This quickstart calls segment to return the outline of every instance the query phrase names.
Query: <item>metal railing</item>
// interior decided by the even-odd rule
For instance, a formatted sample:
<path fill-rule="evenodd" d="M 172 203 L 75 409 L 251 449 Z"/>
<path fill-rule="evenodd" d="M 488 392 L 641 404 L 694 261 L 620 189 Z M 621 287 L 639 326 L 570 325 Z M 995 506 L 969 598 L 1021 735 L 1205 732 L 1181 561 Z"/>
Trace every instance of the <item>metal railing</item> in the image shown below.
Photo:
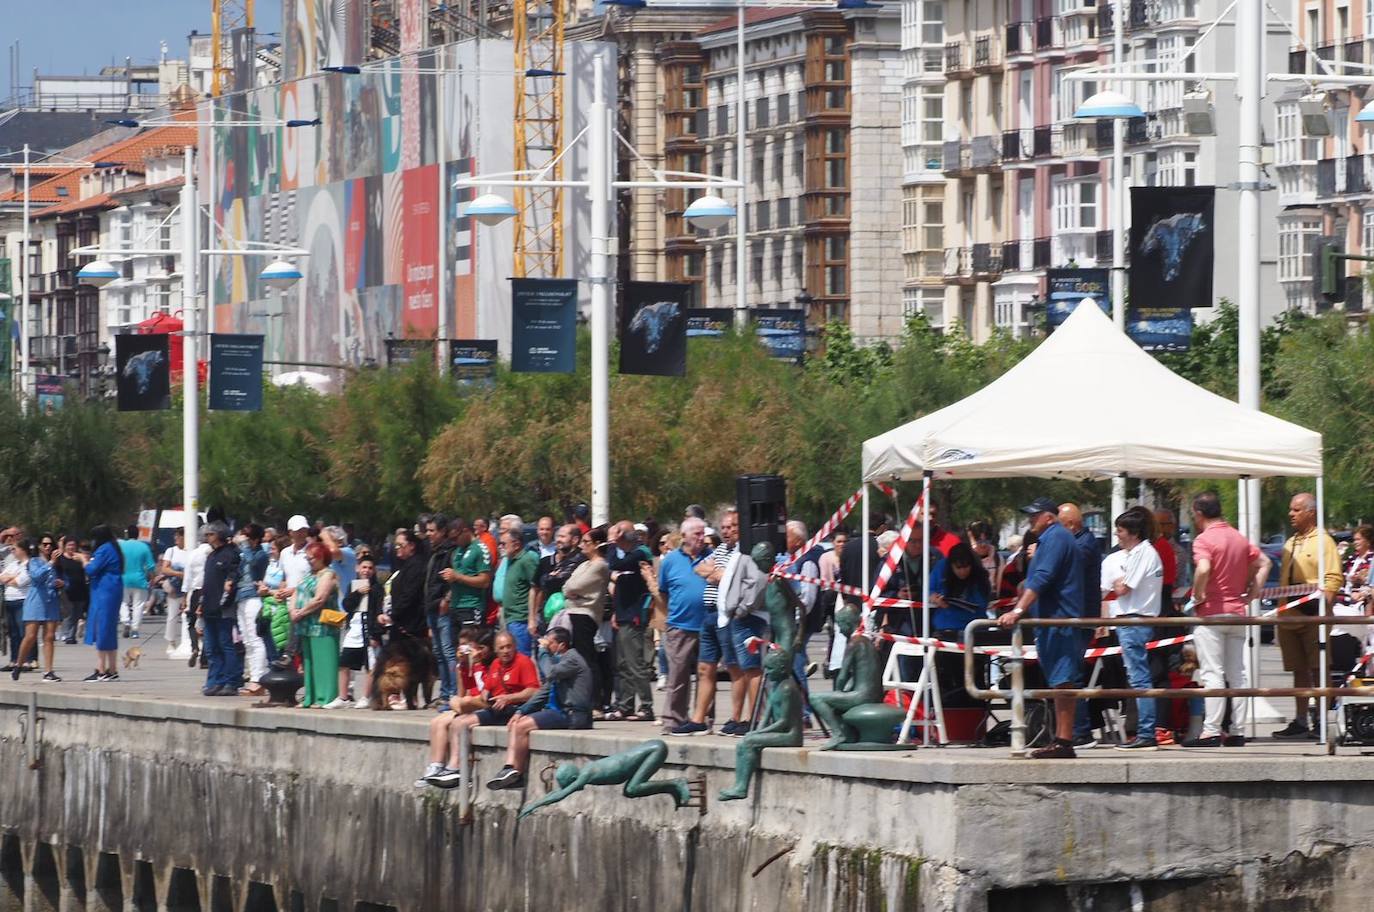
<path fill-rule="evenodd" d="M 1086 628 L 1139 626 L 1160 628 L 1175 627 L 1251 627 L 1275 624 L 1295 627 L 1365 625 L 1374 624 L 1374 616 L 1335 616 L 1278 615 L 1250 616 L 1219 615 L 1207 617 L 1154 617 L 1020 618 L 1012 626 L 1008 660 L 1012 689 L 978 688 L 976 680 L 974 658 L 979 646 L 974 642 L 977 631 L 998 626 L 997 620 L 981 619 L 970 622 L 964 631 L 964 686 L 970 697 L 984 701 L 1009 700 L 1012 712 L 1011 730 L 1012 756 L 1025 756 L 1026 700 L 1081 699 L 1197 698 L 1245 697 L 1304 697 L 1324 700 L 1335 697 L 1374 697 L 1374 687 L 1238 688 L 1026 688 L 1024 673 L 1024 629 L 1066 627 Z"/>

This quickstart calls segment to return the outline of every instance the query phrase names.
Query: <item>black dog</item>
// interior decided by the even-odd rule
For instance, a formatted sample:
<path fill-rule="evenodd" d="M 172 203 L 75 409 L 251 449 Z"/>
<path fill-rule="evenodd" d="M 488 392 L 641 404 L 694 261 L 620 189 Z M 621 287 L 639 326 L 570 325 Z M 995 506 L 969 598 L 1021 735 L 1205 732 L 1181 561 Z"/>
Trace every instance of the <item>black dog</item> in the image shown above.
<path fill-rule="evenodd" d="M 390 710 L 392 695 L 404 694 L 407 709 L 412 710 L 429 703 L 437 676 L 434 656 L 427 640 L 413 637 L 392 637 L 381 649 L 374 669 L 370 709 L 375 710 Z M 422 687 L 424 703 L 417 703 L 417 691 Z"/>

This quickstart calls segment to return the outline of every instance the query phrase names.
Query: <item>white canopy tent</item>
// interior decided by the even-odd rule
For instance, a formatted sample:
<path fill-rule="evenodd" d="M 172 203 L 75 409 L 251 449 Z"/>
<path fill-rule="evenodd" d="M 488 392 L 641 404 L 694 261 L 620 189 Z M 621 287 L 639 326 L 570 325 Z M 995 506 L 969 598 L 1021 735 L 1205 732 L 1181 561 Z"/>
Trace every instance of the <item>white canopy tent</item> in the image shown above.
<path fill-rule="evenodd" d="M 1127 475 L 1138 478 L 1222 478 L 1283 476 L 1316 477 L 1318 527 L 1324 527 L 1321 434 L 1216 395 L 1176 375 L 1122 333 L 1093 301 L 1085 299 L 1062 325 L 1032 353 L 992 383 L 960 401 L 865 441 L 861 458 L 866 495 L 869 482 L 922 479 L 926 497 L 932 478 L 963 479 L 1023 476 L 1085 480 Z M 923 635 L 929 637 L 929 555 L 923 560 Z M 869 497 L 863 497 L 863 523 L 868 528 Z M 923 516 L 924 540 L 929 541 L 929 511 Z M 864 550 L 864 578 L 869 579 L 868 552 Z"/>

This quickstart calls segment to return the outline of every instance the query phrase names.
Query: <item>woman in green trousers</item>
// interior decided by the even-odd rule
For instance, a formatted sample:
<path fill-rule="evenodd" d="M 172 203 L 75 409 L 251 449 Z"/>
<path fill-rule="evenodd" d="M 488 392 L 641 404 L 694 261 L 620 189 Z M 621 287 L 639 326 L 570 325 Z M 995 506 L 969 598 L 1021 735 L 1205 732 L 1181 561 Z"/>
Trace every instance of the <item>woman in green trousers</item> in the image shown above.
<path fill-rule="evenodd" d="M 339 604 L 337 575 L 329 568 L 331 554 L 323 544 L 315 543 L 305 550 L 312 572 L 297 588 L 290 616 L 297 627 L 303 661 L 304 693 L 303 707 L 322 707 L 338 697 L 339 626 L 326 623 L 321 619 L 321 612 L 327 609 L 337 612 Z"/>

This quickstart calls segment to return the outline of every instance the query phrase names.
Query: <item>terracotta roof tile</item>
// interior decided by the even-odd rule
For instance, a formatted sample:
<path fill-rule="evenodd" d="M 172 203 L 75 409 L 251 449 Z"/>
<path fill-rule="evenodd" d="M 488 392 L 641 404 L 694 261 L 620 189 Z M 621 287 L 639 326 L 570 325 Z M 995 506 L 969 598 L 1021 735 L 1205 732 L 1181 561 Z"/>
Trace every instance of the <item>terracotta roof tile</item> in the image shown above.
<path fill-rule="evenodd" d="M 784 18 L 808 11 L 808 7 L 746 7 L 745 14 L 745 21 L 746 27 L 758 23 Z M 738 23 L 736 14 L 732 13 L 730 16 L 709 24 L 700 29 L 699 34 L 705 35 L 728 30 L 736 30 Z"/>
<path fill-rule="evenodd" d="M 89 156 L 90 161 L 114 163 L 124 166 L 131 172 L 144 173 L 144 164 L 147 157 L 163 154 L 166 149 L 196 145 L 198 128 L 187 126 L 158 126 L 94 151 Z M 66 169 L 30 187 L 31 202 L 63 203 L 76 202 L 70 198 L 79 192 L 80 176 L 90 169 Z M 21 190 L 0 195 L 0 202 L 21 200 L 24 196 Z M 67 189 L 65 196 L 58 192 L 63 186 Z"/>

